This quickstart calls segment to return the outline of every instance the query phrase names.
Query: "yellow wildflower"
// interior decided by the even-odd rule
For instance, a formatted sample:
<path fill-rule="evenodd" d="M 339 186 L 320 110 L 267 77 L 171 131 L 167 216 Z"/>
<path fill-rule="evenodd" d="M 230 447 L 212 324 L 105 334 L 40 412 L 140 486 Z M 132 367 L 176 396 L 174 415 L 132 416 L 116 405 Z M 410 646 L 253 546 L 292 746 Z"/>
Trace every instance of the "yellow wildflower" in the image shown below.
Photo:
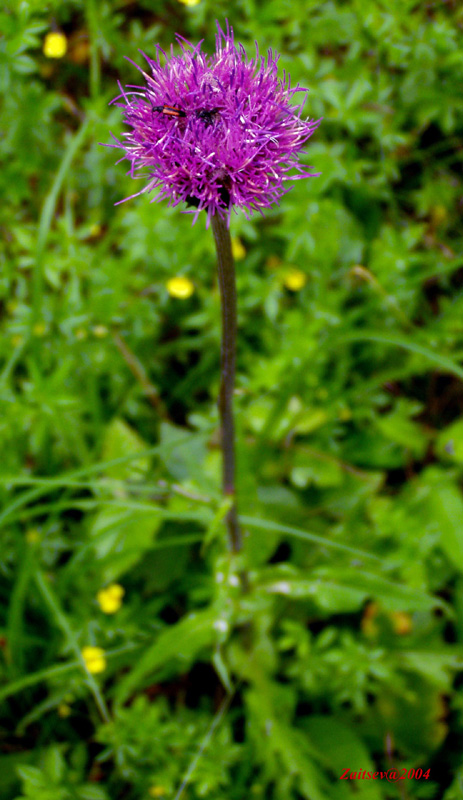
<path fill-rule="evenodd" d="M 25 536 L 26 542 L 29 544 L 35 544 L 40 541 L 40 535 L 38 530 L 34 528 L 31 528 L 26 531 Z"/>
<path fill-rule="evenodd" d="M 179 0 L 177 1 L 186 6 L 191 7 L 195 6 L 199 4 L 200 0 Z"/>
<path fill-rule="evenodd" d="M 233 258 L 238 261 L 243 260 L 246 254 L 246 250 L 242 242 L 239 238 L 235 237 L 231 240 Z"/>
<path fill-rule="evenodd" d="M 302 289 L 305 285 L 307 281 L 307 277 L 305 273 L 300 270 L 295 268 L 290 268 L 285 274 L 283 278 L 283 282 L 285 287 L 292 291 L 298 291 Z"/>
<path fill-rule="evenodd" d="M 437 205 L 431 209 L 431 221 L 436 227 L 442 224 L 446 219 L 448 215 L 446 208 L 442 205 Z"/>
<path fill-rule="evenodd" d="M 122 604 L 122 599 L 125 592 L 124 588 L 118 584 L 112 584 L 97 593 L 97 600 L 102 611 L 107 614 L 113 614 L 118 611 Z"/>
<path fill-rule="evenodd" d="M 180 299 L 187 299 L 194 293 L 194 284 L 187 277 L 178 276 L 168 280 L 166 286 L 168 292 L 172 297 Z"/>
<path fill-rule="evenodd" d="M 163 797 L 166 793 L 165 787 L 157 785 L 153 785 L 148 790 L 150 797 L 157 798 Z"/>
<path fill-rule="evenodd" d="M 93 223 L 90 228 L 89 235 L 90 238 L 96 238 L 100 236 L 102 231 L 102 227 L 100 223 Z"/>
<path fill-rule="evenodd" d="M 408 635 L 411 631 L 413 626 L 412 621 L 411 615 L 405 612 L 401 612 L 393 611 L 390 615 L 393 627 L 396 634 L 401 635 Z"/>
<path fill-rule="evenodd" d="M 32 331 L 35 336 L 39 337 L 43 337 L 47 332 L 47 326 L 45 322 L 37 322 L 33 327 Z"/>
<path fill-rule="evenodd" d="M 105 670 L 106 666 L 106 660 L 104 655 L 104 651 L 102 648 L 91 646 L 87 646 L 82 649 L 82 655 L 87 669 L 90 673 L 95 674 L 99 673 Z"/>
<path fill-rule="evenodd" d="M 57 710 L 59 716 L 64 719 L 68 717 L 72 712 L 71 708 L 70 707 L 67 703 L 60 703 Z"/>
<path fill-rule="evenodd" d="M 43 46 L 43 52 L 46 57 L 60 59 L 67 53 L 67 40 L 65 35 L 60 32 L 51 32 L 46 35 Z"/>
<path fill-rule="evenodd" d="M 341 408 L 338 415 L 340 420 L 343 421 L 347 421 L 351 420 L 352 416 L 352 414 L 351 410 L 347 407 L 342 407 L 344 408 Z"/>
<path fill-rule="evenodd" d="M 99 338 L 103 338 L 107 336 L 108 334 L 108 328 L 104 325 L 100 324 L 93 326 L 93 333 L 95 337 Z"/>
<path fill-rule="evenodd" d="M 378 632 L 378 626 L 376 621 L 379 611 L 379 605 L 375 602 L 369 602 L 365 609 L 361 624 L 361 629 L 365 635 L 371 638 L 377 636 Z"/>

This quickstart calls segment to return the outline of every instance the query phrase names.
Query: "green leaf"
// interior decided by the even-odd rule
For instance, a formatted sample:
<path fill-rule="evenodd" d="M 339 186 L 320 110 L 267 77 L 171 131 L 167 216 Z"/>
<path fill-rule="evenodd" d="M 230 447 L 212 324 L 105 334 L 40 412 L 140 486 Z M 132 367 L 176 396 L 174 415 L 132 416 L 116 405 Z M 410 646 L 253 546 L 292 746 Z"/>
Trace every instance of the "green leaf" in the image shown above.
<path fill-rule="evenodd" d="M 399 401 L 395 408 L 391 413 L 376 418 L 376 426 L 385 437 L 405 448 L 417 459 L 422 458 L 426 449 L 429 437 L 425 435 L 424 429 L 418 424 L 409 419 L 409 415 L 419 411 L 412 406 L 410 409 L 410 404 Z"/>
<path fill-rule="evenodd" d="M 17 773 L 25 785 L 25 791 L 28 791 L 32 789 L 37 790 L 44 788 L 47 784 L 47 780 L 42 771 L 36 767 L 29 765 L 21 765 L 17 767 Z"/>
<path fill-rule="evenodd" d="M 116 688 L 115 696 L 118 704 L 124 703 L 131 693 L 145 685 L 148 677 L 153 678 L 160 670 L 169 666 L 174 662 L 184 671 L 199 654 L 203 650 L 211 647 L 217 635 L 213 625 L 217 615 L 212 610 L 208 609 L 203 611 L 193 612 L 186 617 L 157 634 L 155 641 L 138 660 L 129 674 L 121 680 Z"/>
<path fill-rule="evenodd" d="M 290 579 L 285 578 L 265 585 L 265 590 L 270 593 L 280 594 L 294 599 L 305 600 L 311 599 L 316 604 L 324 610 L 335 612 L 342 611 L 346 613 L 360 609 L 367 596 L 366 592 L 350 587 L 337 584 L 332 581 L 322 582 L 316 580 Z"/>
<path fill-rule="evenodd" d="M 343 482 L 344 476 L 343 471 L 340 465 L 334 461 L 322 460 L 310 457 L 301 453 L 296 453 L 295 463 L 290 472 L 290 480 L 292 484 L 298 488 L 305 488 L 312 484 L 321 488 L 326 488 L 340 486 Z"/>
<path fill-rule="evenodd" d="M 262 587 L 267 592 L 284 595 L 296 599 L 306 600 L 310 599 L 322 609 L 333 613 L 359 610 L 367 598 L 381 600 L 388 609 L 407 612 L 430 610 L 437 607 L 446 609 L 451 612 L 450 608 L 438 598 L 436 598 L 402 584 L 396 583 L 378 575 L 343 566 L 339 573 L 334 569 L 320 569 L 313 572 L 311 579 L 292 575 L 286 569 L 279 580 L 264 583 Z"/>
<path fill-rule="evenodd" d="M 152 546 L 162 521 L 162 515 L 158 511 L 157 506 L 153 504 L 152 509 L 140 510 L 129 508 L 117 508 L 107 507 L 98 512 L 89 530 L 89 535 L 93 541 L 93 547 L 96 557 L 101 564 L 102 583 L 114 581 L 136 564 L 141 558 L 144 552 Z"/>
<path fill-rule="evenodd" d="M 106 473 L 109 477 L 121 480 L 131 480 L 142 477 L 148 471 L 150 464 L 150 459 L 141 456 L 133 461 L 118 463 L 118 459 L 130 455 L 140 454 L 146 451 L 147 445 L 135 430 L 128 425 L 123 419 L 115 418 L 106 428 L 103 445 L 103 457 L 105 461 L 116 462 L 106 468 Z"/>
<path fill-rule="evenodd" d="M 47 777 L 51 783 L 59 784 L 64 778 L 66 770 L 66 764 L 62 754 L 58 746 L 51 746 L 46 751 L 42 759 L 43 769 Z"/>
<path fill-rule="evenodd" d="M 257 680 L 253 687 L 246 692 L 246 702 L 252 729 L 251 736 L 260 751 L 260 758 L 266 766 L 266 771 L 270 779 L 279 782 L 285 775 L 289 779 L 287 789 L 293 785 L 306 800 L 326 800 L 326 795 L 323 790 L 324 776 L 314 759 L 315 749 L 303 732 L 291 725 L 289 719 L 292 693 L 289 687 L 278 687 L 257 671 L 255 675 Z"/>
<path fill-rule="evenodd" d="M 443 692 L 449 692 L 454 672 L 461 672 L 463 668 L 463 649 L 460 645 L 452 648 L 448 646 L 437 652 L 429 650 L 402 651 L 400 655 L 401 660 L 412 672 L 421 674 L 425 679 L 434 684 Z"/>
<path fill-rule="evenodd" d="M 108 796 L 104 788 L 95 784 L 84 784 L 77 789 L 77 793 L 80 800 L 107 800 Z"/>
<path fill-rule="evenodd" d="M 437 437 L 435 444 L 436 453 L 443 461 L 453 461 L 459 464 L 463 464 L 463 419 L 460 418 L 453 423 L 442 430 Z"/>
<path fill-rule="evenodd" d="M 432 365 L 463 380 L 463 368 L 451 358 L 434 351 L 418 342 L 406 338 L 396 334 L 385 334 L 372 330 L 365 329 L 358 331 L 346 331 L 343 335 L 342 342 L 361 341 L 372 341 L 387 345 L 398 347 L 420 355 Z"/>
<path fill-rule="evenodd" d="M 366 746 L 353 729 L 331 717 L 314 715 L 304 718 L 304 729 L 310 735 L 313 746 L 320 751 L 320 756 L 327 760 L 338 781 L 345 770 L 349 768 L 353 771 L 364 771 L 374 774 L 378 770 L 373 762 Z M 355 780 L 355 796 L 359 800 L 381 800 L 382 796 L 379 781 L 367 780 Z M 351 790 L 353 781 L 346 781 L 345 792 L 342 796 L 349 797 L 354 796 Z"/>
<path fill-rule="evenodd" d="M 293 526 L 284 525 L 267 520 L 260 519 L 243 515 L 239 515 L 239 519 L 243 526 L 254 528 L 258 530 L 278 532 L 290 536 L 321 546 L 321 547 L 336 550 L 363 559 L 377 561 L 381 560 L 378 556 L 367 551 L 361 550 L 313 533 Z"/>
<path fill-rule="evenodd" d="M 166 467 L 174 479 L 178 481 L 197 478 L 199 466 L 203 463 L 207 452 L 206 447 L 207 433 L 191 433 L 185 441 L 185 429 L 163 421 L 160 430 L 160 455 Z"/>
<path fill-rule="evenodd" d="M 463 499 L 460 491 L 455 485 L 449 481 L 442 480 L 431 488 L 428 500 L 428 507 L 437 524 L 440 536 L 441 545 L 449 560 L 459 571 L 463 573 Z"/>

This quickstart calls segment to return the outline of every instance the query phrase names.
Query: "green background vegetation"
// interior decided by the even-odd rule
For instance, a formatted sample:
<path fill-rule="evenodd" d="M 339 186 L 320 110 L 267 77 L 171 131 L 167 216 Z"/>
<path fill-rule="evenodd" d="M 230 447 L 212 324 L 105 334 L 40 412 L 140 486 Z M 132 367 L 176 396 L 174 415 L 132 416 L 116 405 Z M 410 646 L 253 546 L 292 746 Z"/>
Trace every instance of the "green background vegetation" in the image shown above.
<path fill-rule="evenodd" d="M 463 664 L 463 258 L 462 254 L 463 10 L 460 2 L 393 0 L 207 3 L 188 8 L 176 2 L 87 0 L 47 3 L 30 0 L 0 10 L 1 150 L 0 398 L 1 650 L 0 797 L 42 800 L 135 800 L 173 798 L 187 775 L 183 798 L 301 800 L 463 797 L 461 668 Z M 224 548 L 216 401 L 219 379 L 220 311 L 212 234 L 179 212 L 141 198 L 113 207 L 134 189 L 114 151 L 97 146 L 122 130 L 119 109 L 107 106 L 121 83 L 138 82 L 137 72 L 124 56 L 143 63 L 140 53 L 171 45 L 175 31 L 213 50 L 216 19 L 229 18 L 250 55 L 255 40 L 282 53 L 281 68 L 311 90 L 305 113 L 325 118 L 303 158 L 323 175 L 300 183 L 264 218 L 232 218 L 232 233 L 245 250 L 238 264 L 239 336 L 236 404 L 240 502 L 251 590 L 241 598 Z M 431 769 L 422 781 L 340 781 L 341 770 L 383 770 L 390 766 Z M 126 589 L 117 613 L 103 614 L 95 596 L 114 581 Z M 45 57 L 43 39 L 52 29 L 65 32 L 69 49 L 61 60 Z M 106 669 L 87 674 L 81 651 L 90 645 L 104 649 Z M 170 297 L 165 283 L 177 275 L 195 283 L 191 298 Z M 306 285 L 294 292 L 284 285 L 290 269 L 303 271 Z"/>

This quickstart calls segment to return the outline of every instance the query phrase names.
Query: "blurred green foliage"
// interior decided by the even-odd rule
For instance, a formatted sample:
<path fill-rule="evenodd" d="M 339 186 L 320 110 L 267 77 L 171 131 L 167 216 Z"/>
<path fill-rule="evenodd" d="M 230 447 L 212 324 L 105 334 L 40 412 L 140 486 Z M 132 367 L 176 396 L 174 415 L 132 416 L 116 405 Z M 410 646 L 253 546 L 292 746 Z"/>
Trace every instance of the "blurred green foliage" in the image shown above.
<path fill-rule="evenodd" d="M 0 395 L 1 652 L 0 797 L 36 800 L 182 798 L 297 800 L 419 798 L 462 799 L 463 532 L 463 250 L 462 245 L 463 9 L 459 0 L 342 0 L 224 4 L 109 0 L 21 1 L 0 9 L 1 154 Z M 107 103 L 136 73 L 125 57 L 141 62 L 140 51 L 169 46 L 176 32 L 214 48 L 214 18 L 229 18 L 245 47 L 276 48 L 293 81 L 311 88 L 306 114 L 325 118 L 303 157 L 323 175 L 297 185 L 265 219 L 231 221 L 238 258 L 239 330 L 237 413 L 240 512 L 247 542 L 241 563 L 231 564 L 225 550 L 215 401 L 219 382 L 220 312 L 212 237 L 201 220 L 192 228 L 188 217 L 144 197 L 116 207 L 114 203 L 134 191 L 112 151 L 98 146 L 121 131 L 120 111 Z M 339 780 L 342 770 L 384 770 L 389 767 L 430 769 L 429 779 L 398 781 Z M 105 613 L 99 593 L 116 581 L 126 590 L 120 606 Z M 49 32 L 64 33 L 68 51 L 60 58 L 46 57 L 43 47 Z M 177 275 L 194 282 L 191 298 L 171 297 L 166 282 Z M 250 590 L 241 597 L 236 571 L 249 569 Z M 101 671 L 88 672 L 87 647 L 96 647 Z"/>

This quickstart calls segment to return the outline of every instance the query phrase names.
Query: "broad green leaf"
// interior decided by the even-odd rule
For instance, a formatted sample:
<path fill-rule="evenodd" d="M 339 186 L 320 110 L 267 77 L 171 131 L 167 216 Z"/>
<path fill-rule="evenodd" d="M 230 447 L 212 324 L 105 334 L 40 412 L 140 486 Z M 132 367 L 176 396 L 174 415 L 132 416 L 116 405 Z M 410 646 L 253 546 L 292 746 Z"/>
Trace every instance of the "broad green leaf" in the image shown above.
<path fill-rule="evenodd" d="M 325 548 L 336 550 L 363 559 L 377 561 L 381 560 L 378 556 L 370 552 L 361 550 L 313 533 L 293 526 L 285 525 L 271 521 L 242 515 L 238 518 L 243 525 L 259 531 L 269 531 L 276 532 L 297 538 Z"/>
<path fill-rule="evenodd" d="M 441 546 L 449 559 L 459 571 L 463 573 L 463 498 L 459 489 L 453 483 L 443 481 L 432 486 L 428 500 L 429 511 L 435 519 L 440 535 Z"/>
<path fill-rule="evenodd" d="M 194 612 L 157 634 L 154 642 L 138 660 L 129 674 L 120 681 L 116 688 L 115 695 L 118 704 L 123 704 L 132 692 L 145 686 L 148 678 L 153 679 L 159 671 L 176 664 L 179 671 L 185 671 L 193 660 L 204 650 L 211 647 L 217 636 L 214 624 L 217 614 L 213 611 L 209 609 L 202 611 Z"/>
<path fill-rule="evenodd" d="M 166 467 L 176 481 L 197 480 L 199 467 L 203 464 L 207 452 L 206 447 L 207 433 L 201 432 L 191 433 L 185 440 L 185 429 L 163 421 L 160 428 L 161 445 L 160 450 L 160 456 Z"/>
<path fill-rule="evenodd" d="M 367 597 L 366 592 L 347 586 L 340 585 L 330 581 L 288 579 L 284 579 L 265 585 L 265 590 L 271 593 L 280 594 L 293 599 L 306 600 L 310 599 L 323 610 L 335 612 L 347 612 L 359 610 L 362 606 Z"/>
<path fill-rule="evenodd" d="M 157 513 L 157 507 L 153 504 L 152 511 L 146 511 L 129 508 L 117 508 L 107 507 L 98 512 L 90 528 L 89 533 L 97 559 L 101 564 L 100 568 L 103 582 L 114 581 L 139 561 L 145 551 L 151 547 L 162 521 L 162 515 Z"/>
<path fill-rule="evenodd" d="M 412 673 L 408 679 L 407 691 L 398 691 L 395 686 L 385 685 L 377 698 L 370 723 L 376 735 L 380 732 L 388 732 L 392 733 L 397 749 L 416 754 L 420 761 L 425 759 L 427 753 L 435 751 L 444 742 L 447 732 L 447 723 L 448 717 L 442 692 L 423 678 L 420 674 Z"/>
<path fill-rule="evenodd" d="M 310 458 L 302 453 L 298 453 L 296 458 L 295 463 L 290 472 L 290 480 L 293 485 L 298 488 L 304 488 L 313 485 L 323 488 L 339 486 L 343 483 L 344 474 L 340 465 L 334 461 Z"/>
<path fill-rule="evenodd" d="M 432 365 L 452 374 L 463 380 L 463 368 L 456 361 L 449 357 L 441 354 L 418 342 L 396 334 L 385 334 L 381 332 L 373 330 L 361 330 L 359 331 L 346 332 L 343 338 L 343 342 L 354 341 L 372 341 L 387 345 L 398 347 L 420 355 Z"/>
<path fill-rule="evenodd" d="M 314 747 L 319 749 L 320 755 L 327 760 L 338 781 L 347 767 L 352 771 L 364 771 L 374 774 L 377 770 L 364 743 L 353 729 L 331 717 L 325 716 L 312 715 L 306 717 L 303 724 L 305 730 L 309 735 Z M 342 796 L 349 798 L 354 796 L 360 800 L 381 800 L 380 782 L 376 780 L 355 780 L 355 796 L 352 792 L 352 781 L 341 782 L 345 791 Z"/>
<path fill-rule="evenodd" d="M 450 646 L 443 646 L 441 651 L 424 650 L 418 651 L 405 651 L 401 652 L 401 661 L 410 668 L 411 671 L 419 673 L 426 679 L 436 685 L 442 691 L 447 693 L 450 689 L 451 683 L 454 672 L 461 672 L 463 669 L 463 648 L 457 646 L 450 648 Z"/>
<path fill-rule="evenodd" d="M 396 407 L 391 413 L 377 417 L 376 422 L 377 427 L 385 437 L 405 448 L 417 459 L 421 458 L 424 454 L 428 443 L 428 439 L 423 428 L 419 424 L 412 421 L 408 415 L 408 404 L 404 404 L 399 402 Z"/>
<path fill-rule="evenodd" d="M 336 612 L 346 612 L 360 609 L 363 603 L 369 598 L 381 600 L 385 607 L 391 610 L 414 612 L 447 607 L 440 599 L 431 596 L 402 584 L 393 582 L 379 575 L 344 567 L 338 574 L 336 570 L 322 569 L 316 571 L 310 579 L 301 576 L 283 575 L 280 579 L 264 583 L 262 587 L 267 592 L 284 595 L 296 599 L 311 600 L 325 611 Z"/>
<path fill-rule="evenodd" d="M 139 454 L 146 450 L 146 444 L 136 431 L 122 419 L 116 418 L 106 428 L 103 446 L 103 457 L 105 461 L 113 462 L 122 457 Z M 141 456 L 131 462 L 117 463 L 107 467 L 105 471 L 108 476 L 120 480 L 132 480 L 141 477 L 146 474 L 150 464 L 149 459 Z"/>
<path fill-rule="evenodd" d="M 277 687 L 261 674 L 253 687 L 246 692 L 246 699 L 251 725 L 251 736 L 260 752 L 260 757 L 265 763 L 269 778 L 277 781 L 286 774 L 291 782 L 306 800 L 327 800 L 323 790 L 324 776 L 315 760 L 316 749 L 302 731 L 291 724 L 290 711 L 292 698 L 287 696 L 292 691 L 287 687 Z M 285 707 L 288 700 L 289 704 Z"/>
<path fill-rule="evenodd" d="M 440 458 L 446 461 L 453 461 L 463 465 L 463 419 L 460 418 L 453 423 L 442 430 L 438 436 L 435 445 L 436 451 Z"/>
<path fill-rule="evenodd" d="M 22 781 L 24 782 L 26 790 L 29 788 L 39 791 L 46 786 L 48 782 L 46 777 L 40 769 L 31 765 L 21 765 L 17 767 L 17 772 Z"/>
<path fill-rule="evenodd" d="M 66 763 L 62 754 L 58 746 L 52 746 L 47 749 L 43 756 L 42 763 L 43 769 L 51 783 L 59 784 L 63 780 L 66 770 Z"/>
<path fill-rule="evenodd" d="M 104 788 L 95 784 L 86 783 L 80 786 L 77 789 L 79 800 L 107 800 L 108 796 Z"/>

